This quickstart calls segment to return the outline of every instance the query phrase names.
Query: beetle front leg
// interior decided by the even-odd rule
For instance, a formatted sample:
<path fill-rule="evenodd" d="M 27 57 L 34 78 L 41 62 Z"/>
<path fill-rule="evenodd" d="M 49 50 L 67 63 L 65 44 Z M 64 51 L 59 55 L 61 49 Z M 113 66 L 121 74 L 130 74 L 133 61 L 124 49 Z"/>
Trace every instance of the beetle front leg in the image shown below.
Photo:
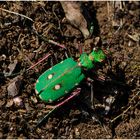
<path fill-rule="evenodd" d="M 94 100 L 93 101 L 94 97 L 93 84 L 93 82 L 94 80 L 88 77 L 86 80 L 87 80 L 89 87 L 90 85 L 91 91 L 91 108 L 94 109 L 95 109 Z"/>

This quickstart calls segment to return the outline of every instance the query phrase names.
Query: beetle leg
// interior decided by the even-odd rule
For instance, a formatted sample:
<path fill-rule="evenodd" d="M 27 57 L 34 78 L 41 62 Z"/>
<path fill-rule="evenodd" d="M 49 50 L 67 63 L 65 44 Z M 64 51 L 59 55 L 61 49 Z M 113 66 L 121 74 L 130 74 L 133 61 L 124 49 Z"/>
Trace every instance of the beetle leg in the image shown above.
<path fill-rule="evenodd" d="M 46 108 L 49 109 L 54 109 L 56 107 L 52 105 L 47 105 Z"/>
<path fill-rule="evenodd" d="M 91 108 L 94 109 L 95 109 L 94 100 L 93 101 L 94 97 L 93 86 L 91 83 Z"/>
<path fill-rule="evenodd" d="M 113 102 L 114 104 L 115 98 L 116 97 L 110 96 L 106 98 L 105 101 L 105 106 L 104 104 L 105 108 L 104 106 L 105 109 L 104 114 L 107 115 L 108 115 L 109 111 L 110 112 Z"/>
<path fill-rule="evenodd" d="M 91 108 L 94 109 L 95 109 L 94 100 L 93 101 L 94 97 L 93 86 L 92 82 L 93 84 L 93 80 L 92 79 L 88 77 L 87 79 L 88 83 L 88 84 L 91 88 Z"/>
<path fill-rule="evenodd" d="M 86 103 L 82 101 L 77 101 L 80 105 L 79 109 L 82 113 L 83 116 L 86 117 L 90 116 L 94 122 L 98 122 L 101 126 L 102 123 L 99 116 L 97 115 L 96 111 L 92 108 L 90 107 L 92 106 L 90 106 Z"/>
<path fill-rule="evenodd" d="M 64 104 L 79 94 L 81 90 L 81 88 L 78 88 L 75 90 L 70 94 L 73 94 L 66 99 L 60 103 L 55 106 L 59 107 L 62 106 Z"/>

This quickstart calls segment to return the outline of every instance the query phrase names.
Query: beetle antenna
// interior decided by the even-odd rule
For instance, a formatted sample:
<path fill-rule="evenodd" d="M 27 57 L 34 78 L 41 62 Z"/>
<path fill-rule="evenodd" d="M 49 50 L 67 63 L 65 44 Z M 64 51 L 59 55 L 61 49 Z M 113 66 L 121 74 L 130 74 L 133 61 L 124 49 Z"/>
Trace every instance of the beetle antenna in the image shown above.
<path fill-rule="evenodd" d="M 88 77 L 87 80 L 91 89 L 91 108 L 94 109 L 95 109 L 94 100 L 93 102 L 94 97 L 93 84 L 92 86 L 93 80 L 92 79 Z"/>

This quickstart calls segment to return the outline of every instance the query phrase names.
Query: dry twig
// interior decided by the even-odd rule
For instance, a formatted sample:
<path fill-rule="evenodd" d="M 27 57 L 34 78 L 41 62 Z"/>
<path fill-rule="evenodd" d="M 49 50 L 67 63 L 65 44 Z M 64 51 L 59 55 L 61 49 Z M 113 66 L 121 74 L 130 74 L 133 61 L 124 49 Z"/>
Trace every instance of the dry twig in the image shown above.
<path fill-rule="evenodd" d="M 52 54 L 48 53 L 48 54 L 44 56 L 46 57 L 44 57 L 36 63 L 32 65 L 32 66 L 27 69 L 27 71 L 33 68 L 46 59 Z"/>
<path fill-rule="evenodd" d="M 61 23 L 58 17 L 55 12 L 55 3 L 52 8 L 52 11 L 54 15 L 58 21 L 58 29 L 59 29 L 62 36 L 64 35 L 61 29 Z"/>
<path fill-rule="evenodd" d="M 120 114 L 110 121 L 111 123 L 118 119 L 120 117 L 128 111 L 132 106 L 130 105 L 129 107 Z M 134 99 L 140 92 L 136 92 L 138 93 L 134 96 L 133 97 L 130 101 L 131 103 Z M 134 106 L 136 107 L 139 103 L 139 102 Z"/>
<path fill-rule="evenodd" d="M 8 10 L 1 8 L 0 9 L 0 10 L 13 14 L 23 17 L 33 22 L 34 22 L 33 19 L 30 18 L 22 14 L 19 14 L 19 13 Z"/>

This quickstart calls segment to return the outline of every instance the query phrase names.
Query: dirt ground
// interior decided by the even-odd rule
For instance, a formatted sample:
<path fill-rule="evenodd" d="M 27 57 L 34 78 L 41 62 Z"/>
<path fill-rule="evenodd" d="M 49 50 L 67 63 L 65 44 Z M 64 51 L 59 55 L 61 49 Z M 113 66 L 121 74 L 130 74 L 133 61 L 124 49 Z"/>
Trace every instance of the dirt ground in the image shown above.
<path fill-rule="evenodd" d="M 58 2 L 29 2 L 0 2 L 0 8 L 7 9 L 8 11 L 0 10 L 0 93 L 0 138 L 84 138 L 140 138 L 140 98 L 139 94 L 140 86 L 140 49 L 139 45 L 140 41 L 140 18 L 139 2 L 123 2 L 121 8 L 115 8 L 110 4 L 106 2 L 83 2 L 84 6 L 88 8 L 89 14 L 93 20 L 94 30 L 93 34 L 91 38 L 100 37 L 101 41 L 98 45 L 104 50 L 106 50 L 107 60 L 101 66 L 97 66 L 96 75 L 101 75 L 107 79 L 106 81 L 97 80 L 96 77 L 93 83 L 94 91 L 94 100 L 95 110 L 91 109 L 89 105 L 89 97 L 90 89 L 84 80 L 79 86 L 82 90 L 80 95 L 53 113 L 51 117 L 39 127 L 35 130 L 32 129 L 37 125 L 38 120 L 48 113 L 49 110 L 46 103 L 42 102 L 35 93 L 34 85 L 38 77 L 46 70 L 52 66 L 66 59 L 65 53 L 76 60 L 79 56 L 78 46 L 87 47 L 84 42 L 84 39 L 80 31 L 68 23 L 64 23 L 63 20 L 65 15 L 60 3 Z M 55 45 L 49 43 L 39 36 L 33 31 L 32 27 L 34 27 L 39 34 L 66 46 L 67 50 Z M 52 53 L 49 57 L 33 69 L 31 69 L 23 73 L 23 71 L 28 69 L 32 65 L 49 53 Z M 111 96 L 114 100 L 108 114 L 104 113 L 107 106 L 104 100 Z M 93 74 L 94 70 L 90 70 L 89 74 L 94 80 L 95 74 Z M 27 16 L 25 17 L 16 14 L 17 13 Z M 17 82 L 13 82 L 14 78 L 16 78 Z M 96 122 L 93 116 L 96 116 L 97 121 Z M 9 13 L 9 11 L 12 11 L 16 13 Z M 27 19 L 28 17 L 32 19 Z"/>

